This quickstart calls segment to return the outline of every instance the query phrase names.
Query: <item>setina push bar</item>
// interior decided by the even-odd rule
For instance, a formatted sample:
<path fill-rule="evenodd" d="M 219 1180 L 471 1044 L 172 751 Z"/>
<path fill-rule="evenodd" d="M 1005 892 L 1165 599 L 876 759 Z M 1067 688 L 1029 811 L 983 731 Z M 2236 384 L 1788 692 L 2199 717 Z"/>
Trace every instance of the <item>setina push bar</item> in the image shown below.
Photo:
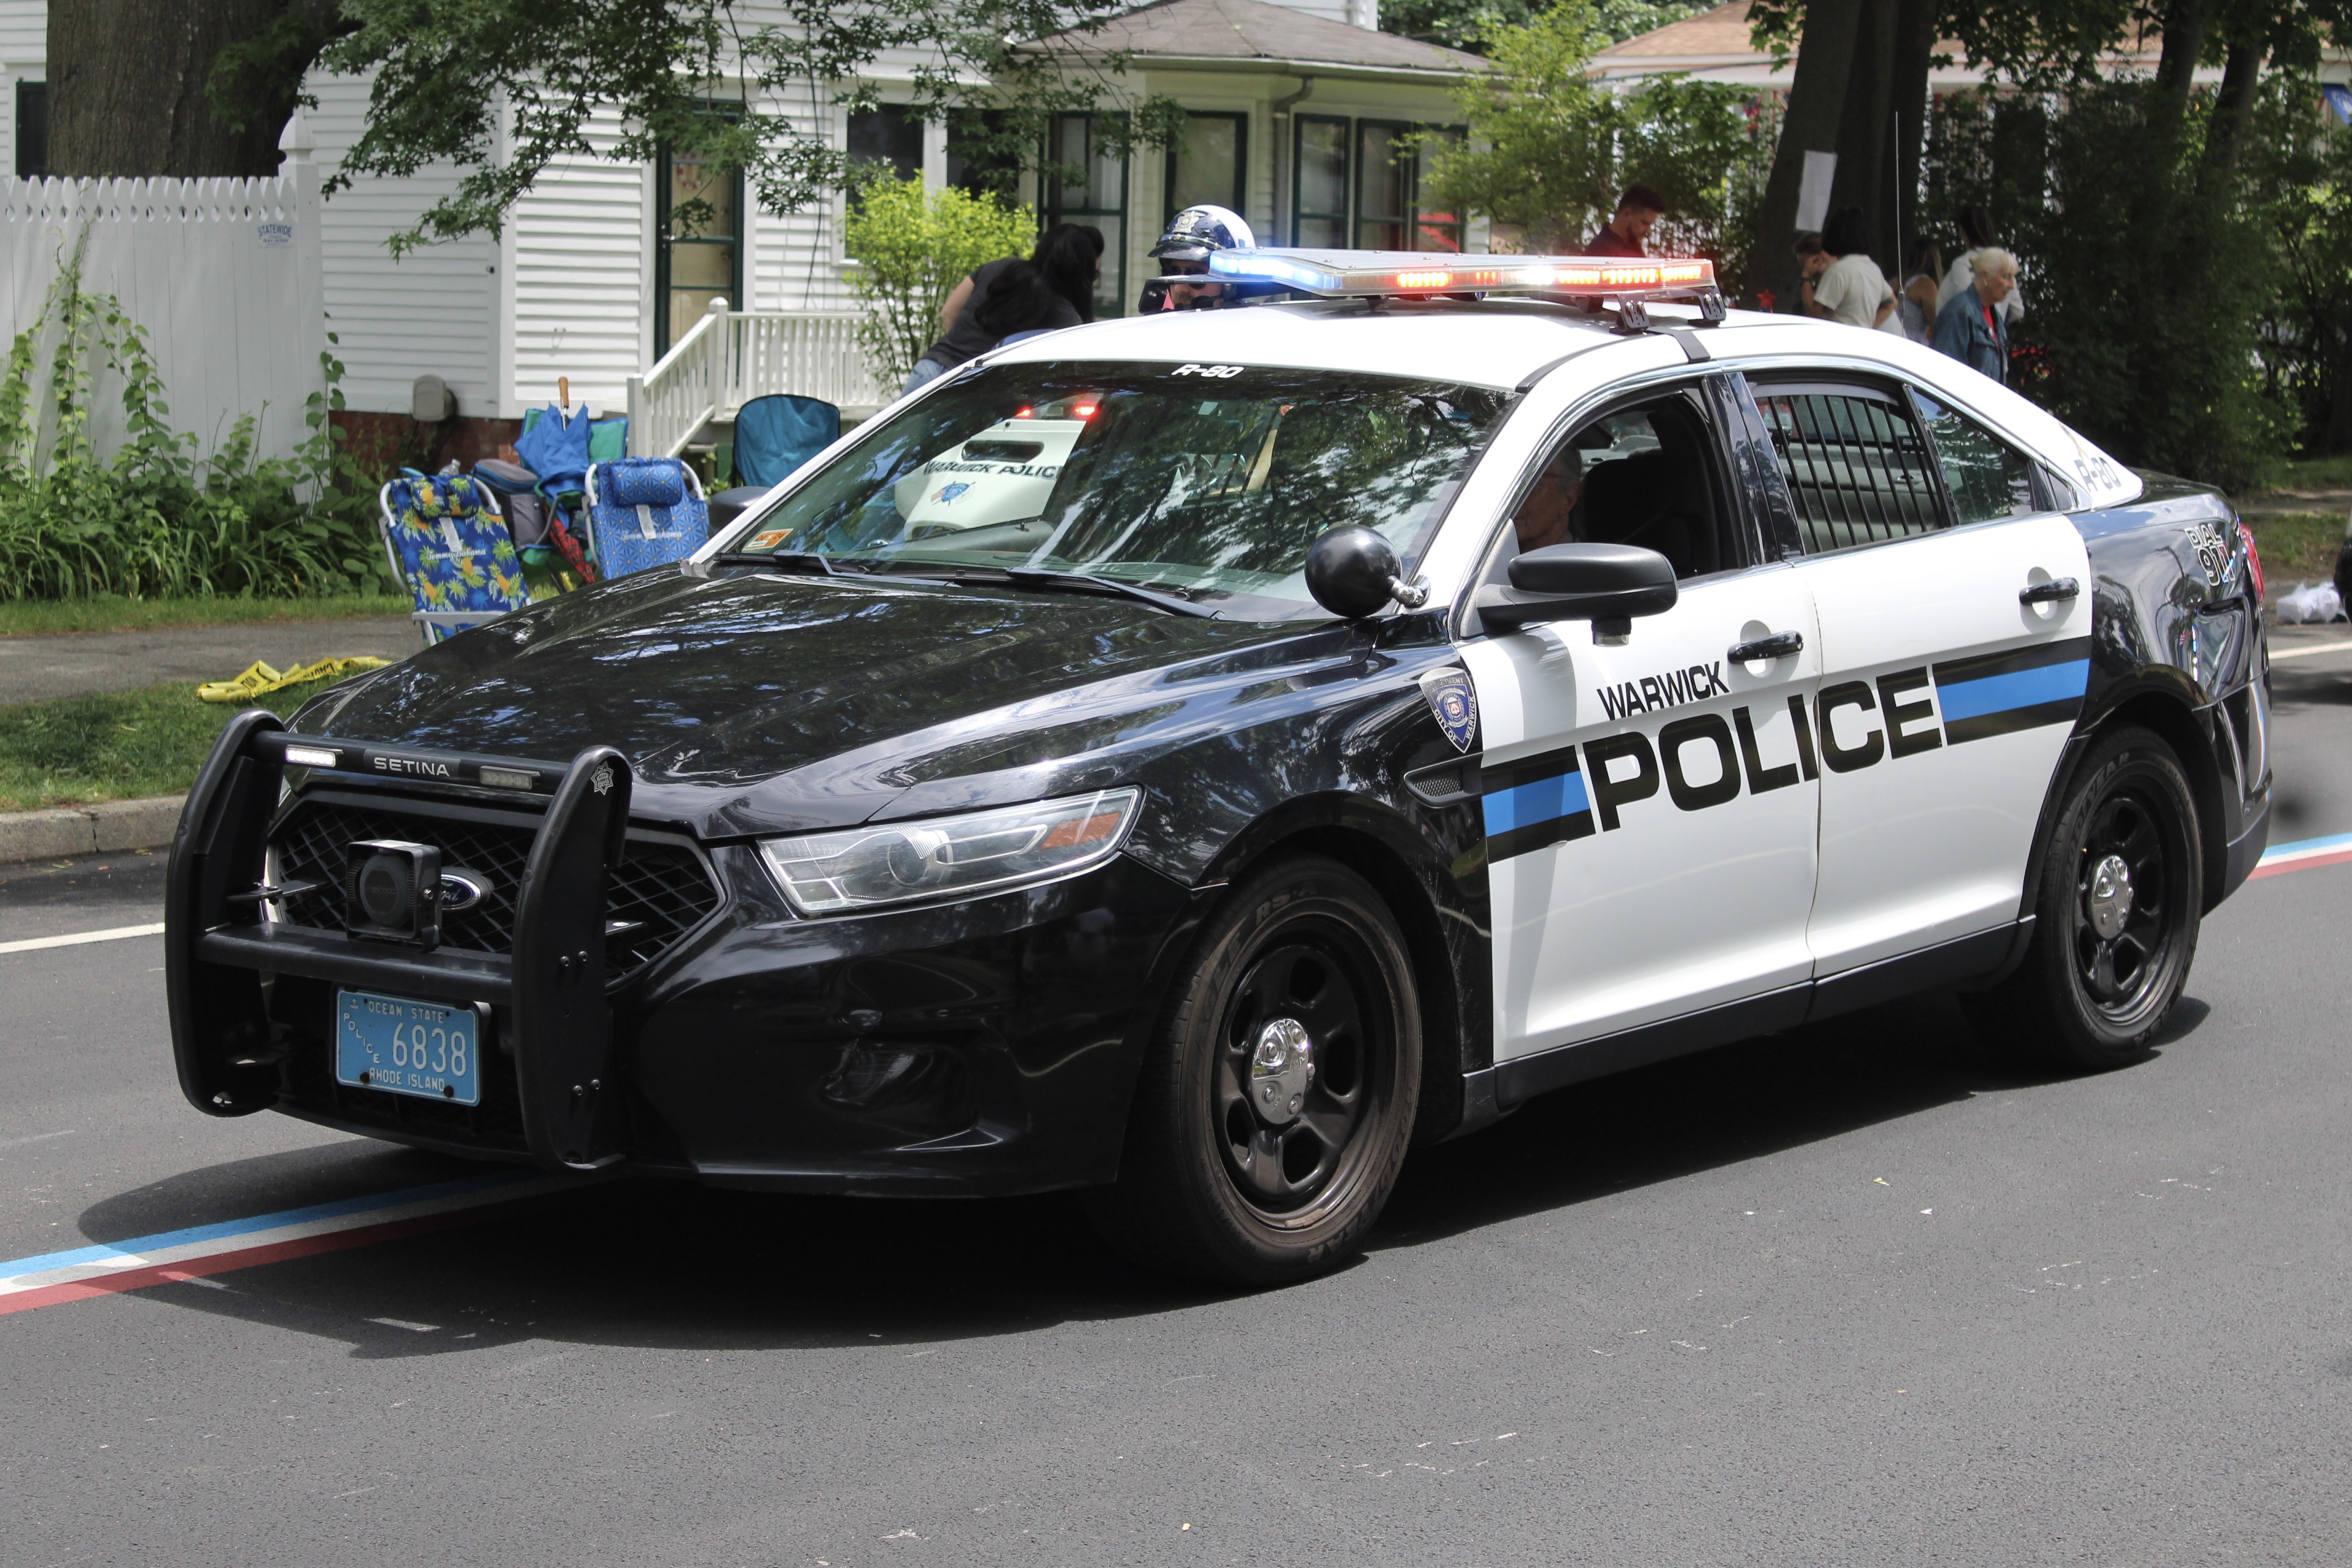
<path fill-rule="evenodd" d="M 613 1013 L 606 1001 L 606 878 L 624 855 L 632 778 L 627 760 L 612 747 L 589 747 L 568 764 L 448 753 L 287 734 L 276 715 L 257 708 L 237 715 L 216 743 L 186 801 L 169 854 L 164 940 L 171 1031 L 180 1084 L 189 1103 L 212 1116 L 245 1115 L 274 1105 L 289 1029 L 268 1016 L 263 977 L 298 976 L 494 1009 L 517 1072 L 524 1131 L 530 1154 L 546 1166 L 592 1171 L 619 1161 L 626 1115 L 614 1072 Z M 521 876 L 510 956 L 438 951 L 266 921 L 264 904 L 289 892 L 268 885 L 268 838 L 287 768 L 467 786 L 543 803 L 544 814 Z"/>

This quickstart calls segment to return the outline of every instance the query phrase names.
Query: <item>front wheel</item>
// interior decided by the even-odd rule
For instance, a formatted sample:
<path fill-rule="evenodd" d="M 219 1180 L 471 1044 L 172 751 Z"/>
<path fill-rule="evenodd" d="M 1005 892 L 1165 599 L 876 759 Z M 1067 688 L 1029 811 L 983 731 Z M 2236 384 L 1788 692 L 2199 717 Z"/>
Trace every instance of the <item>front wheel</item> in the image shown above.
<path fill-rule="evenodd" d="M 2178 1003 L 2193 959 L 2201 915 L 2201 844 L 2189 786 L 2171 749 L 2151 731 L 2127 727 L 2096 741 L 2078 771 L 2037 871 L 2036 930 L 2018 973 L 1991 990 L 1963 998 L 1981 1030 L 2049 1065 L 2077 1071 L 2113 1068 L 2139 1059 Z"/>
<path fill-rule="evenodd" d="M 1095 1197 L 1097 1221 L 1109 1240 L 1143 1266 L 1247 1285 L 1286 1283 L 1328 1270 L 1356 1251 L 1386 1200 L 1402 1166 L 1414 1117 L 1421 1068 L 1419 1003 L 1405 943 L 1383 900 L 1364 879 L 1335 861 L 1316 857 L 1284 861 L 1250 877 L 1207 923 L 1144 1066 L 1117 1185 Z"/>

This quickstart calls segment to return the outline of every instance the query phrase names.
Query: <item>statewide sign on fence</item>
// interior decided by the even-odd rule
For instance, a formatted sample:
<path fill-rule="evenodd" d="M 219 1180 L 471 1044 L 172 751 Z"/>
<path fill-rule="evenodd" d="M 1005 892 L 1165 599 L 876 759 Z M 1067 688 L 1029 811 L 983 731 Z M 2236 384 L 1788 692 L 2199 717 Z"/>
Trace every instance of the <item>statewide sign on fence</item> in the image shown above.
<path fill-rule="evenodd" d="M 113 298 L 147 335 L 174 429 L 196 433 L 200 453 L 211 453 L 245 413 L 257 416 L 260 454 L 285 456 L 305 436 L 305 401 L 323 385 L 319 354 L 325 347 L 318 172 L 306 146 L 293 149 L 280 175 L 260 179 L 0 180 L 0 296 L 10 340 L 39 324 L 63 266 L 79 255 L 83 292 Z M 101 452 L 111 452 L 124 437 L 119 379 L 101 374 L 93 384 L 92 434 Z M 36 374 L 45 377 L 56 328 L 51 320 L 43 335 Z"/>

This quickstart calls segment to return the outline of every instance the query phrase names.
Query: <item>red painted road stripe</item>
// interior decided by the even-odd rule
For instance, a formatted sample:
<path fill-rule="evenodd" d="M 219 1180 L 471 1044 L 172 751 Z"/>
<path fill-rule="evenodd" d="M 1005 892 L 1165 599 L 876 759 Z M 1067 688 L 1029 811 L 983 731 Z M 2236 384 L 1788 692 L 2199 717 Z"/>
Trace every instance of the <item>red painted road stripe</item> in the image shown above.
<path fill-rule="evenodd" d="M 2324 866 L 2352 862 L 2352 848 L 2332 853 L 2305 857 L 2257 867 L 2250 875 L 2251 880 Z"/>

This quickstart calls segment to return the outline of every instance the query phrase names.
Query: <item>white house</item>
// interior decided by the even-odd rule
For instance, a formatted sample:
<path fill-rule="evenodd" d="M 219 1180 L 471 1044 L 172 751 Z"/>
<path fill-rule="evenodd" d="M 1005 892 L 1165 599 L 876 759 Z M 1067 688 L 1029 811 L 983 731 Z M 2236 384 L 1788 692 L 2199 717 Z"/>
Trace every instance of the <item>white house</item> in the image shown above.
<path fill-rule="evenodd" d="M 801 345 L 845 345 L 850 297 L 839 204 L 782 217 L 756 211 L 737 182 L 709 182 L 699 164 L 666 159 L 651 164 L 583 162 L 551 168 L 519 204 L 501 235 L 426 246 L 395 260 L 383 243 L 456 182 L 455 170 L 359 183 L 324 204 L 319 233 L 326 313 L 347 371 L 342 389 L 352 411 L 405 415 L 417 376 L 443 377 L 463 418 L 507 420 L 554 399 L 560 376 L 574 400 L 614 410 L 720 297 L 738 313 L 808 319 Z M 1038 45 L 1080 57 L 1124 48 L 1135 61 L 1119 91 L 1172 96 L 1195 113 L 1185 147 L 1174 154 L 1117 158 L 1099 151 L 1092 116 L 1066 116 L 1054 126 L 1055 156 L 1088 170 L 1087 180 L 1040 190 L 1033 174 L 1022 192 L 1047 219 L 1094 222 L 1110 242 L 1098 311 L 1122 310 L 1153 270 L 1144 254 L 1169 214 L 1189 201 L 1213 200 L 1239 208 L 1265 237 L 1311 243 L 1483 246 L 1483 234 L 1419 206 L 1416 161 L 1398 155 L 1407 133 L 1452 122 L 1450 91 L 1475 57 L 1375 31 L 1374 0 L 1158 0 L 1118 17 L 1102 33 Z M 0 168 L 37 174 L 46 122 L 43 0 L 0 0 L 0 68 L 14 99 Z M 827 104 L 792 109 L 801 124 L 940 186 L 955 159 L 945 131 L 890 106 L 854 120 Z M 305 126 L 324 167 L 354 141 L 364 118 L 364 81 L 318 77 Z M 722 415 L 745 383 L 714 370 L 698 388 L 676 389 L 633 449 L 668 449 L 709 402 Z M 709 235 L 671 238 L 665 220 L 670 204 L 694 194 L 728 217 Z M 872 72 L 886 99 L 911 98 L 910 63 L 882 60 Z"/>

